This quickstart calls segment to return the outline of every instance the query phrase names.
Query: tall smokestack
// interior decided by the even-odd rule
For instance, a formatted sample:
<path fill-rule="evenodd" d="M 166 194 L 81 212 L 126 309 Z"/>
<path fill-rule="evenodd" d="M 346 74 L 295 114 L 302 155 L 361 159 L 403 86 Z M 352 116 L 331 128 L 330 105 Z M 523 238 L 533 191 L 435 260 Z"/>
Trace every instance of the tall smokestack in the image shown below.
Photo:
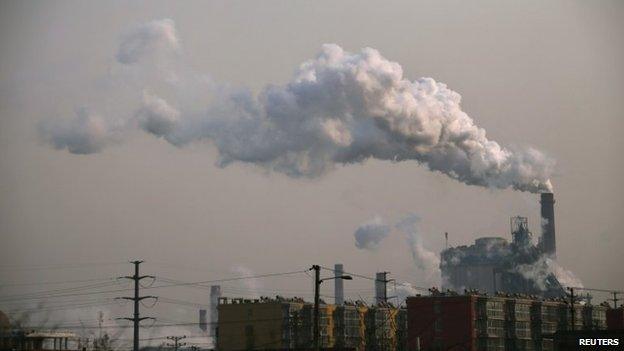
<path fill-rule="evenodd" d="M 343 283 L 344 285 L 343 279 L 337 278 L 343 276 L 344 273 L 343 264 L 335 264 L 334 272 L 335 274 L 336 279 L 334 279 L 334 288 L 335 304 L 338 305 L 343 305 L 344 303 L 344 290 Z"/>
<path fill-rule="evenodd" d="M 555 202 L 553 193 L 541 193 L 541 207 L 542 229 L 542 240 L 541 238 L 542 249 L 544 253 L 554 258 L 556 257 L 555 223 L 554 214 L 554 204 Z"/>
<path fill-rule="evenodd" d="M 212 285 L 210 288 L 210 336 L 216 336 L 216 330 L 218 319 L 218 307 L 219 299 L 221 296 L 221 290 L 220 285 Z"/>
<path fill-rule="evenodd" d="M 206 333 L 208 324 L 207 319 L 207 311 L 204 309 L 200 309 L 199 312 L 199 328 Z"/>
<path fill-rule="evenodd" d="M 386 294 L 385 287 L 386 273 L 384 272 L 377 272 L 376 274 L 375 285 L 375 303 L 378 304 L 386 301 Z"/>

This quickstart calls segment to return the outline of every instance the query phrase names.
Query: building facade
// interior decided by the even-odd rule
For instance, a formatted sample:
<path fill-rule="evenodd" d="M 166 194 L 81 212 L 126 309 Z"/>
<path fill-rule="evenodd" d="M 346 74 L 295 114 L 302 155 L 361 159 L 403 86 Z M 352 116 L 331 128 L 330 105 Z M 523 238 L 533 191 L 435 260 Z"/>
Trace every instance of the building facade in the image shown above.
<path fill-rule="evenodd" d="M 294 349 L 309 349 L 314 343 L 313 326 L 314 305 L 297 298 L 291 299 L 277 298 L 245 299 L 233 299 L 221 298 L 218 309 L 219 313 L 217 336 L 218 349 L 225 351 L 243 350 Z M 320 346 L 324 349 L 330 349 L 390 351 L 407 350 L 407 311 L 388 304 L 369 306 L 361 302 L 346 302 L 342 305 L 324 304 L 319 305 Z"/>
<path fill-rule="evenodd" d="M 444 293 L 434 291 L 431 296 L 417 296 L 407 298 L 408 338 L 408 350 L 427 350 L 532 351 L 553 351 L 553 336 L 557 331 L 576 330 L 603 330 L 607 328 L 606 319 L 607 307 L 600 305 L 587 305 L 575 304 L 573 310 L 566 302 L 559 300 L 545 300 L 516 295 L 500 295 L 492 296 L 477 294 L 460 295 L 452 292 Z"/>
<path fill-rule="evenodd" d="M 624 330 L 624 306 L 620 306 L 619 308 L 608 309 L 606 313 L 607 325 L 609 330 Z"/>

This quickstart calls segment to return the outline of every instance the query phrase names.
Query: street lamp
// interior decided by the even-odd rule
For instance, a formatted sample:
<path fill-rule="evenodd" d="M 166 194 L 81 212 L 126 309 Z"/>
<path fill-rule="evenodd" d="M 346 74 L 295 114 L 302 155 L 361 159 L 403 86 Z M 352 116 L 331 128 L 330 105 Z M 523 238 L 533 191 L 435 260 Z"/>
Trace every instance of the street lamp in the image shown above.
<path fill-rule="evenodd" d="M 320 350 L 320 338 L 319 315 L 319 302 L 320 286 L 323 281 L 339 279 L 346 280 L 352 280 L 353 278 L 349 275 L 345 275 L 332 277 L 321 279 L 320 276 L 320 265 L 313 265 L 311 269 L 315 271 L 315 285 L 314 308 L 314 331 L 313 329 L 314 337 L 314 344 L 315 350 Z"/>

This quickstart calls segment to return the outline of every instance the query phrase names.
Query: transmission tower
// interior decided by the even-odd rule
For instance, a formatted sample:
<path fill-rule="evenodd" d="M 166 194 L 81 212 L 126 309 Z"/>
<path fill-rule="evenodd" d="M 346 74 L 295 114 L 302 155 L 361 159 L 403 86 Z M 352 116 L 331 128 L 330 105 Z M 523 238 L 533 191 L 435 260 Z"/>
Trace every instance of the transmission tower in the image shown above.
<path fill-rule="evenodd" d="M 150 298 L 156 299 L 158 297 L 152 296 L 139 296 L 140 281 L 146 278 L 150 278 L 155 279 L 155 276 L 147 275 L 139 276 L 139 266 L 143 261 L 136 260 L 129 263 L 134 264 L 135 272 L 133 276 L 129 276 L 119 277 L 122 278 L 129 279 L 134 281 L 134 297 L 120 297 L 117 299 L 123 299 L 130 300 L 134 302 L 134 313 L 132 318 L 124 317 L 126 318 L 116 318 L 121 319 L 128 320 L 133 322 L 133 329 L 134 333 L 133 340 L 133 351 L 139 351 L 139 325 L 141 321 L 148 319 L 155 319 L 151 317 L 140 317 L 139 307 L 140 301 Z"/>

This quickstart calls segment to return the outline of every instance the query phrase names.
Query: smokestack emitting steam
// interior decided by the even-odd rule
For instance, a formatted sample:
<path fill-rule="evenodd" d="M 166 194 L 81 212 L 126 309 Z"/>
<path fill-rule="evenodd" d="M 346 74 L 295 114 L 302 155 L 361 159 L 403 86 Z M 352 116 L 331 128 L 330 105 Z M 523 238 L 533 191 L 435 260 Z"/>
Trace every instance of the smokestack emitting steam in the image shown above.
<path fill-rule="evenodd" d="M 554 207 L 555 202 L 553 193 L 541 193 L 541 207 L 542 229 L 542 238 L 541 243 L 543 252 L 552 258 L 556 258 L 556 247 L 555 230 Z"/>
<path fill-rule="evenodd" d="M 199 141 L 210 141 L 219 151 L 218 165 L 223 167 L 235 162 L 249 163 L 294 177 L 317 177 L 338 166 L 364 162 L 370 158 L 395 162 L 413 160 L 447 176 L 470 185 L 535 192 L 551 191 L 550 177 L 553 166 L 553 161 L 536 149 L 510 149 L 487 138 L 485 130 L 479 127 L 461 108 L 461 96 L 443 84 L 429 77 L 411 81 L 405 78 L 400 65 L 385 58 L 376 49 L 364 48 L 358 53 L 349 53 L 336 44 L 325 44 L 316 58 L 301 63 L 290 82 L 281 86 L 266 86 L 256 97 L 247 91 L 221 93 L 205 111 L 198 111 L 182 98 L 171 103 L 156 95 L 145 93 L 140 109 L 128 113 L 126 124 L 96 114 L 77 116 L 77 120 L 45 124 L 41 130 L 42 137 L 56 148 L 84 154 L 97 152 L 127 133 L 121 133 L 121 129 L 138 127 L 177 146 Z M 117 54 L 118 64 L 136 69 L 161 56 L 179 59 L 174 53 L 182 53 L 173 20 L 166 19 L 148 23 L 128 32 L 122 39 Z M 177 96 L 183 96 L 193 82 L 184 82 L 184 76 L 168 72 L 177 78 L 173 88 L 181 90 Z M 149 87 L 146 79 L 146 91 L 154 91 Z"/>
<path fill-rule="evenodd" d="M 334 288 L 335 304 L 340 305 L 344 304 L 344 283 L 343 279 L 337 278 L 344 275 L 343 264 L 335 264 L 334 273 L 336 279 L 334 279 Z"/>

